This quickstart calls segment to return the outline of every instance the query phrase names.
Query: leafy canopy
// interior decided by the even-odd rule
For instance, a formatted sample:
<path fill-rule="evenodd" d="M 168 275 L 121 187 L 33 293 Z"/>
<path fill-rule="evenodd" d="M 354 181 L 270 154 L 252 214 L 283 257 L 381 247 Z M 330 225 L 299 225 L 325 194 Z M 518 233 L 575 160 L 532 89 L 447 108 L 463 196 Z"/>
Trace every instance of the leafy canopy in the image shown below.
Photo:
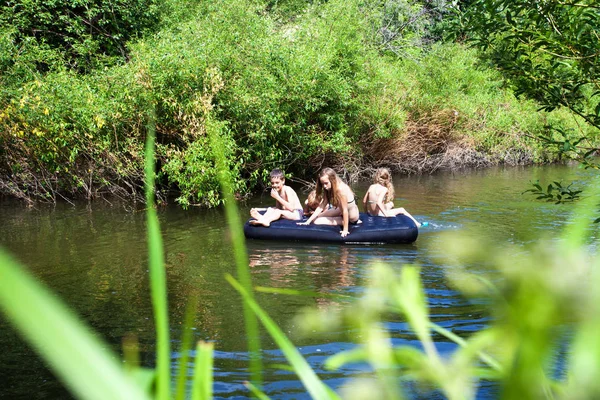
<path fill-rule="evenodd" d="M 538 101 L 543 109 L 549 111 L 562 106 L 569 109 L 595 129 L 590 133 L 584 134 L 586 141 L 579 143 L 579 159 L 588 159 L 595 151 L 593 140 L 600 129 L 600 77 L 597 62 L 600 55 L 600 7 L 595 0 L 569 1 L 563 0 L 476 0 L 462 3 L 463 12 L 460 17 L 463 32 L 467 32 L 470 41 L 482 50 L 487 60 L 497 67 L 515 88 L 518 95 L 524 95 Z M 569 132 L 561 132 L 558 143 L 569 142 Z"/>

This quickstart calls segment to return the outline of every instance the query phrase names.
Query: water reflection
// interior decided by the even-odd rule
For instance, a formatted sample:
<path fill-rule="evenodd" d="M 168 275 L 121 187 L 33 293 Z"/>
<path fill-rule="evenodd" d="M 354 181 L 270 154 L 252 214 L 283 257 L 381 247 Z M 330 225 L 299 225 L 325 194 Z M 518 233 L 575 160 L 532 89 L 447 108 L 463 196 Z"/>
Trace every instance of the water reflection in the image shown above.
<path fill-rule="evenodd" d="M 357 266 L 356 254 L 349 248 L 344 246 L 325 248 L 314 246 L 301 246 L 297 247 L 284 247 L 278 248 L 254 247 L 249 250 L 249 257 L 250 265 L 255 274 L 265 273 L 269 275 L 268 286 L 282 288 L 290 288 L 327 294 L 347 292 L 358 284 L 357 270 L 361 267 Z M 315 297 L 316 306 L 323 307 L 332 303 L 330 297 Z M 299 274 L 304 277 L 303 285 L 299 287 Z"/>

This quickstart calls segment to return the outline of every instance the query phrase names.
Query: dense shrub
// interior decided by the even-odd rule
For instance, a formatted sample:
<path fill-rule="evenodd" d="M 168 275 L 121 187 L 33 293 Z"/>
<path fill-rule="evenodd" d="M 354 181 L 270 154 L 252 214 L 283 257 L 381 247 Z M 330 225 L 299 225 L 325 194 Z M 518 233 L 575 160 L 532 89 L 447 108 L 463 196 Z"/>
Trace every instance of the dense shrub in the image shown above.
<path fill-rule="evenodd" d="M 169 3 L 153 0 L 116 1 L 94 0 L 67 1 L 61 0 L 41 0 L 29 2 L 5 2 L 0 8 L 0 26 L 11 26 L 14 34 L 14 41 L 18 44 L 32 42 L 44 50 L 55 49 L 62 53 L 69 66 L 80 71 L 85 71 L 106 63 L 111 64 L 115 62 L 114 58 L 123 60 L 128 56 L 126 46 L 128 41 L 158 27 L 161 14 Z M 53 66 L 53 62 L 40 57 L 37 61 L 37 68 L 43 71 Z"/>
<path fill-rule="evenodd" d="M 430 6 L 359 0 L 304 4 L 302 13 L 289 20 L 268 12 L 264 4 L 240 1 L 200 2 L 195 9 L 191 0 L 178 7 L 171 6 L 160 31 L 128 45 L 128 62 L 80 73 L 63 65 L 70 55 L 35 40 L 20 40 L 20 32 L 11 26 L 0 31 L 0 191 L 27 199 L 42 198 L 55 201 L 58 196 L 84 196 L 90 198 L 108 193 L 124 197 L 141 198 L 146 113 L 151 101 L 156 109 L 157 135 L 158 196 L 164 200 L 173 192 L 182 205 L 214 206 L 221 202 L 206 134 L 206 121 L 217 123 L 227 147 L 231 173 L 237 177 L 234 189 L 240 198 L 262 183 L 271 168 L 283 168 L 289 174 L 312 178 L 317 169 L 327 164 L 353 175 L 372 165 L 385 165 L 403 171 L 431 170 L 442 166 L 479 165 L 500 162 L 519 154 L 517 162 L 531 162 L 554 157 L 535 146 L 528 136 L 542 132 L 548 122 L 568 129 L 576 124 L 560 112 L 537 114 L 535 103 L 516 100 L 494 72 L 477 68 L 474 52 L 460 45 L 442 44 L 427 47 L 419 39 L 432 23 Z M 404 49 L 401 53 L 381 47 L 382 27 L 394 25 L 396 34 L 390 44 Z M 40 58 L 53 68 L 43 73 L 37 63 Z"/>

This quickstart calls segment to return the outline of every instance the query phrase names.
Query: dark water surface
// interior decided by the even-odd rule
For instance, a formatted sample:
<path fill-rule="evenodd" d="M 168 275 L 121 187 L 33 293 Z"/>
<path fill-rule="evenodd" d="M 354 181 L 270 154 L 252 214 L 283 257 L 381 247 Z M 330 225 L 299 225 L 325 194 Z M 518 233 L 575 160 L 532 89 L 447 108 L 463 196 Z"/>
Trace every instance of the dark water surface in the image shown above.
<path fill-rule="evenodd" d="M 432 318 L 441 325 L 465 336 L 484 327 L 489 320 L 482 306 L 466 300 L 447 286 L 443 271 L 450 266 L 442 258 L 443 233 L 474 233 L 498 243 L 509 243 L 519 246 L 556 232 L 567 223 L 571 206 L 534 202 L 532 195 L 520 195 L 529 187 L 529 181 L 539 179 L 546 184 L 553 180 L 576 181 L 585 188 L 593 173 L 571 167 L 548 166 L 520 168 L 503 168 L 395 178 L 396 206 L 403 206 L 418 219 L 429 222 L 429 226 L 421 229 L 418 240 L 411 245 L 349 246 L 251 241 L 247 244 L 254 285 L 329 293 L 360 294 L 365 287 L 369 263 L 381 259 L 399 270 L 404 263 L 417 263 L 422 266 L 421 276 L 427 292 Z M 127 212 L 124 207 L 99 201 L 89 204 L 46 206 L 28 209 L 9 199 L 0 202 L 0 244 L 14 255 L 79 314 L 119 353 L 123 336 L 132 333 L 139 338 L 143 365 L 152 366 L 154 361 L 154 329 L 148 283 L 144 212 Z M 196 338 L 215 342 L 215 396 L 225 398 L 243 398 L 249 395 L 242 383 L 248 379 L 246 346 L 240 297 L 224 280 L 224 273 L 236 274 L 223 211 L 192 209 L 185 211 L 174 205 L 159 211 L 166 256 L 174 369 L 180 356 L 177 351 L 187 299 L 197 295 L 199 302 L 194 329 Z M 5 319 L 0 319 L 0 397 L 10 399 L 68 398 L 69 394 L 11 328 Z M 352 348 L 352 332 L 331 332 L 324 338 L 298 338 L 294 318 L 301 308 L 330 305 L 331 299 L 260 294 L 258 300 L 275 321 L 288 333 L 317 372 L 333 387 L 338 388 L 351 377 L 361 373 L 361 367 L 350 367 L 334 372 L 322 370 L 325 357 Z M 273 398 L 307 398 L 301 385 L 292 373 L 270 368 L 265 373 L 265 392 Z M 417 343 L 404 320 L 395 320 L 387 324 L 396 344 Z M 262 340 L 265 364 L 285 363 L 284 359 L 266 333 Z M 242 212 L 246 216 L 250 207 L 273 202 L 267 193 L 243 205 Z M 454 344 L 438 337 L 436 344 L 442 353 L 454 350 Z M 483 384 L 478 398 L 494 398 L 495 388 Z M 369 182 L 352 185 L 361 200 Z"/>

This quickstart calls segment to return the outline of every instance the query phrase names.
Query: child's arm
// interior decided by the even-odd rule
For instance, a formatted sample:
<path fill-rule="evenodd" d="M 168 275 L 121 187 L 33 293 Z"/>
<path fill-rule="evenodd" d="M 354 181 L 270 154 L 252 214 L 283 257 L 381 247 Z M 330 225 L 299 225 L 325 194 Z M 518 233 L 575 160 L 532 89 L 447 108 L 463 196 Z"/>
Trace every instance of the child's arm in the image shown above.
<path fill-rule="evenodd" d="M 370 190 L 370 186 L 365 195 L 363 199 L 363 210 L 366 214 L 368 212 L 367 203 Z"/>
<path fill-rule="evenodd" d="M 385 187 L 384 190 L 382 190 L 377 199 L 377 205 L 378 207 L 381 211 L 383 215 L 387 217 L 388 215 L 383 202 L 388 191 L 387 187 L 386 189 Z"/>
<path fill-rule="evenodd" d="M 325 196 L 319 205 L 310 217 L 309 217 L 307 221 L 300 223 L 296 223 L 299 225 L 308 225 L 314 221 L 323 211 L 327 205 Z"/>
<path fill-rule="evenodd" d="M 342 210 L 342 214 L 343 228 L 341 232 L 340 232 L 342 237 L 346 237 L 349 233 L 349 229 L 348 231 L 349 225 L 348 204 L 347 198 L 343 193 L 340 197 L 340 207 Z"/>
<path fill-rule="evenodd" d="M 285 193 L 288 200 L 284 199 L 274 188 L 271 192 L 271 196 L 281 205 L 282 209 L 290 211 L 294 211 L 296 209 L 301 208 L 300 201 L 295 191 L 290 187 L 284 185 L 283 190 Z"/>
<path fill-rule="evenodd" d="M 308 217 L 314 213 L 314 209 L 313 211 L 309 204 L 309 200 L 307 199 L 306 198 L 303 208 L 303 214 Z"/>

